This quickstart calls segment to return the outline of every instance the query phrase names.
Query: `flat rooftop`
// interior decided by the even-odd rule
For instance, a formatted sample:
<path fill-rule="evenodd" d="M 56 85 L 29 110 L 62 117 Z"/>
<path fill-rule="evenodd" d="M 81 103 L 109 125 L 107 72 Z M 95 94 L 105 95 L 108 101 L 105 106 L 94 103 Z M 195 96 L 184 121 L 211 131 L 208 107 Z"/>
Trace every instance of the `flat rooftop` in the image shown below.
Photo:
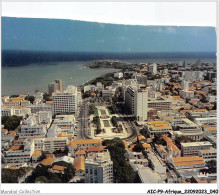
<path fill-rule="evenodd" d="M 180 144 L 184 147 L 197 146 L 212 146 L 212 145 L 209 141 L 205 141 L 203 142 L 194 142 L 182 143 Z"/>

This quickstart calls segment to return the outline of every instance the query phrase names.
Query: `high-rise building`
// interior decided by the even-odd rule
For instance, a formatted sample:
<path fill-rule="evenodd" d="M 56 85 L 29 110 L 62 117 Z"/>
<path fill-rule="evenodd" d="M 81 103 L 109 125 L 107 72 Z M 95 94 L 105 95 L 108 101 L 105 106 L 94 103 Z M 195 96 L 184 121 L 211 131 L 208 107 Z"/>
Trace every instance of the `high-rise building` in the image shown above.
<path fill-rule="evenodd" d="M 85 161 L 85 183 L 113 183 L 113 163 L 110 157 L 110 154 L 108 150 L 104 150 L 103 152 L 93 153 L 89 153 Z"/>
<path fill-rule="evenodd" d="M 125 102 L 127 106 L 133 114 L 134 114 L 138 121 L 142 121 L 147 120 L 148 101 L 148 89 L 144 86 L 139 87 L 135 86 L 129 86 L 126 91 L 125 98 Z"/>
<path fill-rule="evenodd" d="M 52 93 L 58 91 L 59 91 L 63 92 L 64 90 L 64 84 L 62 80 L 55 80 L 54 82 L 49 84 L 48 87 L 48 91 L 50 96 L 52 96 Z"/>
<path fill-rule="evenodd" d="M 154 63 L 149 66 L 149 71 L 153 74 L 151 75 L 156 75 L 157 73 L 157 65 L 158 64 Z"/>
<path fill-rule="evenodd" d="M 202 60 L 200 59 L 199 58 L 196 62 L 197 67 L 198 66 L 201 66 L 202 64 Z"/>
<path fill-rule="evenodd" d="M 148 89 L 147 91 L 146 87 L 140 87 L 139 89 L 135 90 L 135 99 L 134 103 L 135 101 L 134 112 L 135 116 L 137 119 L 137 121 L 143 121 L 147 120 L 148 103 Z"/>
<path fill-rule="evenodd" d="M 186 63 L 184 59 L 183 64 L 184 69 L 186 67 Z"/>
<path fill-rule="evenodd" d="M 182 83 L 182 87 L 184 91 L 188 91 L 189 87 L 189 81 L 187 80 L 183 80 Z"/>
<path fill-rule="evenodd" d="M 64 92 L 58 91 L 57 91 L 52 94 L 53 102 L 53 108 L 54 112 L 52 113 L 57 114 L 74 113 L 77 111 L 78 99 L 77 97 L 78 95 L 77 87 L 73 86 L 68 86 L 66 90 Z"/>

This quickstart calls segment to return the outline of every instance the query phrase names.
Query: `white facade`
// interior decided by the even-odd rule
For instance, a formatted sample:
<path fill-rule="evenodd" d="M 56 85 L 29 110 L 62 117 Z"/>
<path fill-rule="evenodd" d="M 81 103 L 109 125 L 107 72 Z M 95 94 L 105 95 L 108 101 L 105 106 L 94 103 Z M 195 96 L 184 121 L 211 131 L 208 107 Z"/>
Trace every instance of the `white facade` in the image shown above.
<path fill-rule="evenodd" d="M 1 110 L 2 116 L 10 116 L 14 115 L 21 116 L 24 118 L 26 118 L 27 114 L 30 114 L 31 113 L 31 109 L 23 106 L 14 106 L 10 107 L 2 107 L 2 112 Z"/>
<path fill-rule="evenodd" d="M 9 150 L 4 153 L 4 159 L 5 163 L 22 163 L 30 161 L 31 156 L 34 151 L 34 147 L 33 143 L 29 142 L 26 142 L 26 145 L 22 146 L 12 146 Z"/>
<path fill-rule="evenodd" d="M 43 103 L 39 103 L 41 104 L 34 105 L 30 105 L 29 109 L 30 108 L 31 109 L 31 113 L 35 113 L 41 111 L 49 111 L 53 112 L 51 113 L 54 114 L 53 111 L 53 104 Z"/>
<path fill-rule="evenodd" d="M 144 88 L 135 89 L 135 96 L 134 107 L 134 111 L 135 117 L 136 117 L 138 121 L 143 121 L 147 120 L 148 103 L 148 88 L 147 90 L 144 86 Z"/>
<path fill-rule="evenodd" d="M 63 92 L 58 91 L 53 93 L 52 95 L 53 99 L 53 104 L 54 114 L 74 113 L 77 111 L 78 102 L 78 98 L 77 87 L 73 86 L 68 86 L 66 90 Z"/>
<path fill-rule="evenodd" d="M 93 153 L 89 153 L 88 156 L 85 161 L 85 183 L 113 183 L 113 163 L 111 160 L 108 150 L 104 150 L 103 152 Z"/>
<path fill-rule="evenodd" d="M 210 150 L 208 149 L 212 148 L 212 144 L 210 142 L 206 141 L 204 142 L 195 142 L 181 143 L 181 146 L 182 156 L 194 156 L 198 155 L 199 151 L 202 150 Z"/>
<path fill-rule="evenodd" d="M 187 80 L 183 80 L 182 83 L 182 87 L 184 91 L 188 91 L 189 87 L 189 81 Z"/>
<path fill-rule="evenodd" d="M 148 101 L 148 108 L 152 108 L 156 110 L 171 110 L 172 108 L 172 102 L 168 100 L 150 100 L 152 101 Z"/>
<path fill-rule="evenodd" d="M 149 71 L 153 74 L 151 75 L 156 75 L 157 73 L 157 65 L 158 64 L 154 63 L 149 66 Z"/>
<path fill-rule="evenodd" d="M 123 73 L 121 72 L 116 72 L 115 74 L 114 72 L 114 77 L 119 78 L 123 78 Z"/>
<path fill-rule="evenodd" d="M 193 98 L 194 96 L 194 91 L 187 91 L 181 90 L 179 93 L 180 97 L 184 99 L 188 98 L 189 99 Z"/>
<path fill-rule="evenodd" d="M 38 138 L 33 140 L 34 144 L 34 150 L 38 150 L 50 152 L 54 152 L 56 150 L 60 150 L 58 149 L 64 150 L 66 145 L 67 145 L 68 139 L 67 137 L 57 137 L 53 138 Z"/>
<path fill-rule="evenodd" d="M 47 125 L 39 123 L 39 121 L 38 121 L 36 116 L 32 115 L 33 116 L 29 116 L 26 121 L 24 121 L 21 127 L 21 132 L 19 134 L 19 138 L 21 139 L 31 137 L 44 137 L 46 135 Z"/>

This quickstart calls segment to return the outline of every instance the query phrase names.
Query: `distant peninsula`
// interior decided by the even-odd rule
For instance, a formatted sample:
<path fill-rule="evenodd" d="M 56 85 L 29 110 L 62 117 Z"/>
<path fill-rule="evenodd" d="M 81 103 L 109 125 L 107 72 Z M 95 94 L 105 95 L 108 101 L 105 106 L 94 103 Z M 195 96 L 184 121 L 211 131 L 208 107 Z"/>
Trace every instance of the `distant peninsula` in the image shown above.
<path fill-rule="evenodd" d="M 133 65 L 136 66 L 140 66 L 137 64 L 131 64 L 125 62 L 117 60 L 105 59 L 103 60 L 97 60 L 91 61 L 86 64 L 86 66 L 93 69 L 98 68 L 108 68 L 121 69 L 125 69 L 130 68 L 130 65 L 132 65 L 132 69 L 133 67 Z"/>

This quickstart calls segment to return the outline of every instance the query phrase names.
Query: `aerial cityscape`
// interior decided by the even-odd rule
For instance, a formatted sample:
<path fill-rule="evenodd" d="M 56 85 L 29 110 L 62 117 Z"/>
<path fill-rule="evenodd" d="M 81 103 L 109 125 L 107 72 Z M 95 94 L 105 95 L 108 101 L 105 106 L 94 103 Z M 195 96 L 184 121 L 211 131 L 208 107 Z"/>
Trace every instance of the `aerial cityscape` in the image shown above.
<path fill-rule="evenodd" d="M 200 51 L 195 52 L 195 45 L 192 52 L 183 53 L 175 47 L 175 53 L 167 50 L 150 53 L 144 52 L 143 48 L 134 52 L 130 43 L 128 53 L 118 46 L 119 51 L 111 52 L 114 50 L 85 54 L 84 52 L 75 54 L 73 50 L 66 54 L 46 51 L 37 52 L 28 48 L 25 52 L 24 43 L 13 49 L 13 45 L 9 48 L 10 44 L 15 44 L 20 35 L 11 42 L 6 35 L 7 30 L 11 32 L 10 25 L 13 18 L 2 18 L 3 24 L 2 79 L 1 122 L 1 174 L 2 183 L 217 183 L 217 177 L 217 142 L 217 72 L 216 56 L 209 45 L 206 51 L 199 45 Z M 135 28 L 143 32 L 143 27 L 127 27 L 127 34 Z M 77 27 L 89 25 L 99 25 L 79 22 Z M 204 42 L 209 38 L 202 35 L 199 42 Z M 22 43 L 33 38 L 24 36 Z M 45 20 L 39 20 L 38 28 Z M 110 26 L 106 23 L 105 28 L 115 28 Z M 183 28 L 179 28 L 180 33 L 185 32 Z M 140 42 L 144 42 L 144 38 L 140 36 Z M 18 21 L 22 24 L 22 19 L 14 19 Z M 153 36 L 155 27 L 151 27 Z M 159 31 L 157 36 L 164 33 Z M 192 44 L 198 43 L 197 39 Z M 109 39 L 107 44 L 113 40 Z M 173 32 L 177 35 L 177 30 Z"/>

